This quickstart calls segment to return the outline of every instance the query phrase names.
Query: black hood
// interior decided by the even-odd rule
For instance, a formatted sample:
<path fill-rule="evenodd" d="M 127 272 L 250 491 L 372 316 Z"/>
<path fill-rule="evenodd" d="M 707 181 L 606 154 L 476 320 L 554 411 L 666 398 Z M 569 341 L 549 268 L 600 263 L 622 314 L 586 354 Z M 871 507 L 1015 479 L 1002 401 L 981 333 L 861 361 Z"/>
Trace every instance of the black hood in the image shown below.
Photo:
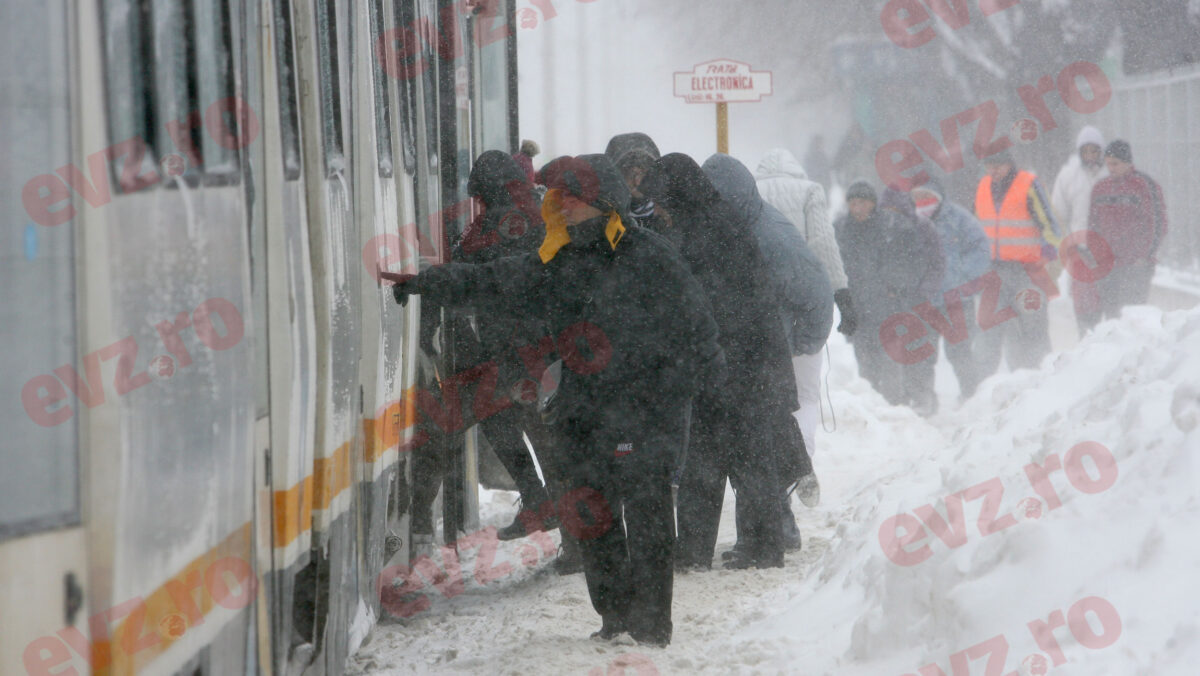
<path fill-rule="evenodd" d="M 721 200 L 720 194 L 709 178 L 693 158 L 681 153 L 671 153 L 658 160 L 643 182 L 647 189 L 646 195 L 669 211 L 678 209 L 693 210 L 702 210 Z"/>
<path fill-rule="evenodd" d="M 480 155 L 475 162 L 468 181 L 467 190 L 470 196 L 480 198 L 488 208 L 509 205 L 524 201 L 533 188 L 527 179 L 525 173 L 511 156 L 501 151 L 491 150 Z"/>
<path fill-rule="evenodd" d="M 647 169 L 660 158 L 661 154 L 656 144 L 648 135 L 638 132 L 615 135 L 610 141 L 605 152 L 620 172 L 631 166 L 642 166 Z"/>

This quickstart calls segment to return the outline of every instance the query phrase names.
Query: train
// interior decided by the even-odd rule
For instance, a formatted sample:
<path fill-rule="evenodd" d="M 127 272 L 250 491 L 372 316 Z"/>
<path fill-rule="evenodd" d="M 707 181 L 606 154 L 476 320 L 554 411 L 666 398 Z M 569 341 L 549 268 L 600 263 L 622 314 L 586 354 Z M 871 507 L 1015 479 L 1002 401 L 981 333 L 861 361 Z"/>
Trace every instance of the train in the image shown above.
<path fill-rule="evenodd" d="M 409 551 L 410 440 L 416 423 L 412 391 L 448 367 L 419 349 L 420 303 L 397 306 L 378 272 L 411 272 L 447 259 L 447 244 L 472 216 L 466 189 L 471 160 L 487 149 L 517 150 L 516 0 L 9 0 L 0 11 L 5 40 L 3 206 L 16 233 L 2 253 L 3 385 L 0 497 L 0 674 L 338 674 L 380 618 L 379 576 L 389 560 L 405 561 Z M 456 460 L 443 488 L 447 534 L 477 522 L 475 440 L 469 435 L 450 451 Z"/>

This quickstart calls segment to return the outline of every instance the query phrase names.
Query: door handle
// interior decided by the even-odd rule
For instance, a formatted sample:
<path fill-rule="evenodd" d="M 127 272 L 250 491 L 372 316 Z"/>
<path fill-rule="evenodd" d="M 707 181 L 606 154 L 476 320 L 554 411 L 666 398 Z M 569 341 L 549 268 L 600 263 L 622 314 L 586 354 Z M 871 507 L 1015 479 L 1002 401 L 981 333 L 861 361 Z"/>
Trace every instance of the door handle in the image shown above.
<path fill-rule="evenodd" d="M 68 572 L 64 577 L 64 608 L 65 626 L 69 627 L 74 625 L 76 616 L 83 605 L 83 591 L 76 580 L 76 575 L 72 572 Z"/>

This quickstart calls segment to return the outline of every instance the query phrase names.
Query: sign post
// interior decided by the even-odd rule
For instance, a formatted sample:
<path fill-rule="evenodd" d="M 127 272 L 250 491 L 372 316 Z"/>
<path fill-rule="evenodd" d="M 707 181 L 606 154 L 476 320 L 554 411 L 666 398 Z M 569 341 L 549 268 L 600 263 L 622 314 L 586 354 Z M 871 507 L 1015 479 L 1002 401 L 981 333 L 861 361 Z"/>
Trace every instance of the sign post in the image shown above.
<path fill-rule="evenodd" d="M 717 112 L 717 152 L 729 154 L 729 125 L 728 102 L 757 102 L 773 93 L 772 73 L 768 71 L 753 71 L 749 64 L 726 59 L 719 59 L 699 64 L 691 72 L 677 72 L 674 76 L 674 92 L 676 97 L 684 98 L 687 103 L 715 103 Z"/>

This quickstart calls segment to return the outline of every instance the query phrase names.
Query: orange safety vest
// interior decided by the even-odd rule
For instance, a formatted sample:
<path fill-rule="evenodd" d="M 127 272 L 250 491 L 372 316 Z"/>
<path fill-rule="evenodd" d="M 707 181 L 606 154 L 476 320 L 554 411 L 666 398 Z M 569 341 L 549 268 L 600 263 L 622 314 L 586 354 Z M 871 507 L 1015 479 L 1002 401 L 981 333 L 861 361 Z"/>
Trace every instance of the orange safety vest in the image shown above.
<path fill-rule="evenodd" d="M 998 211 L 992 196 L 992 176 L 985 176 L 979 185 L 976 197 L 976 214 L 991 242 L 991 253 L 994 260 L 1026 262 L 1038 262 L 1042 260 L 1042 246 L 1044 242 L 1041 229 L 1034 221 L 1028 206 L 1028 195 L 1037 176 L 1021 170 L 1016 176 Z"/>

